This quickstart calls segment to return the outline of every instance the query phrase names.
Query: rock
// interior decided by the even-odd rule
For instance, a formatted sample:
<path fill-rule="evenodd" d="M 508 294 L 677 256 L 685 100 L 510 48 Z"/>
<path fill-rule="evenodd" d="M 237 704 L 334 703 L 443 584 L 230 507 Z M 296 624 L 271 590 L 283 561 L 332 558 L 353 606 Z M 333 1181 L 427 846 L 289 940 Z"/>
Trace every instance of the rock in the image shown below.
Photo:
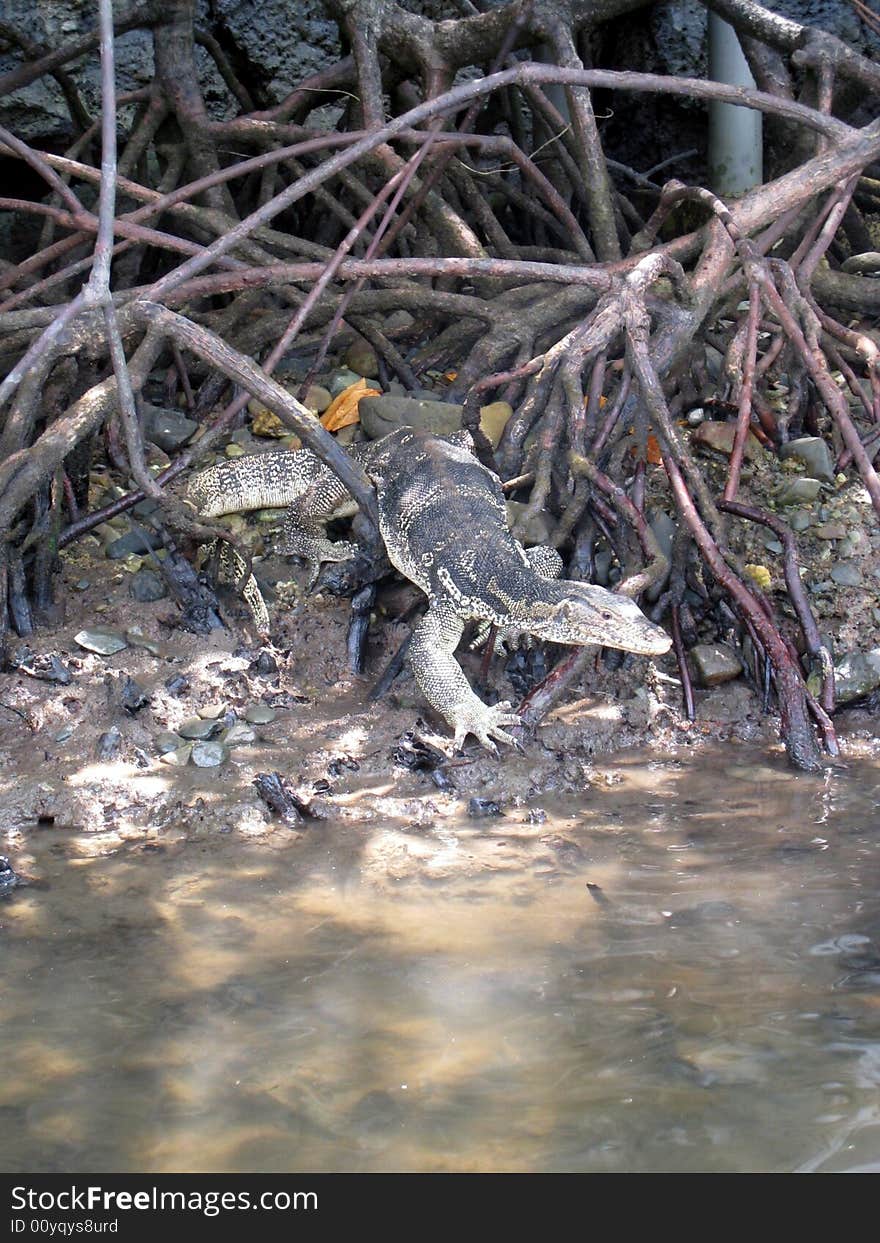
<path fill-rule="evenodd" d="M 224 453 L 227 458 L 235 458 L 244 456 L 246 453 L 246 449 L 240 444 L 233 442 L 231 442 L 226 445 Z"/>
<path fill-rule="evenodd" d="M 415 320 L 412 314 L 408 311 L 402 308 L 398 309 L 390 313 L 385 320 L 385 328 L 386 334 L 391 333 L 404 333 L 411 329 L 415 324 Z"/>
<path fill-rule="evenodd" d="M 57 655 L 53 654 L 35 653 L 28 646 L 23 646 L 16 651 L 11 660 L 11 667 L 39 680 L 43 680 L 60 685 L 69 685 L 73 679 L 70 672 Z"/>
<path fill-rule="evenodd" d="M 162 753 L 160 757 L 160 762 L 167 765 L 183 767 L 187 765 L 195 745 L 190 743 Z"/>
<path fill-rule="evenodd" d="M 97 629 L 84 629 L 74 636 L 74 642 L 86 650 L 105 656 L 113 655 L 129 646 L 125 638 L 114 632 Z"/>
<path fill-rule="evenodd" d="M 832 568 L 830 574 L 831 579 L 838 585 L 856 587 L 862 583 L 862 575 L 856 563 L 849 561 L 841 561 Z"/>
<path fill-rule="evenodd" d="M 777 503 L 784 506 L 808 503 L 816 499 L 822 488 L 822 484 L 819 480 L 807 477 L 799 477 L 791 480 L 784 484 L 777 496 Z"/>
<path fill-rule="evenodd" d="M 730 422 L 704 421 L 697 426 L 691 436 L 691 442 L 694 446 L 721 454 L 729 457 L 732 452 L 736 431 L 736 423 Z M 759 456 L 761 447 L 759 442 L 751 431 L 746 438 L 744 457 L 752 462 Z"/>
<path fill-rule="evenodd" d="M 278 665 L 271 653 L 264 650 L 260 652 L 259 656 L 252 662 L 249 668 L 256 676 L 269 677 L 278 673 Z"/>
<path fill-rule="evenodd" d="M 144 435 L 146 439 L 168 454 L 174 453 L 185 445 L 199 428 L 199 424 L 176 411 L 144 404 L 142 408 L 144 416 Z"/>
<path fill-rule="evenodd" d="M 318 414 L 324 413 L 331 403 L 332 397 L 328 389 L 320 385 L 313 384 L 307 390 L 303 404 L 312 412 Z"/>
<path fill-rule="evenodd" d="M 863 698 L 880 688 L 880 647 L 867 651 L 855 651 L 844 655 L 834 664 L 836 703 L 841 705 Z M 808 680 L 808 686 L 812 693 L 818 694 L 821 687 L 821 676 L 817 673 L 813 673 Z"/>
<path fill-rule="evenodd" d="M 123 709 L 133 715 L 149 703 L 149 696 L 145 689 L 134 679 L 126 675 L 123 682 L 120 694 L 120 702 Z"/>
<path fill-rule="evenodd" d="M 61 728 L 53 737 L 53 740 L 58 743 L 62 743 L 70 738 L 75 731 L 75 726 L 69 722 Z"/>
<path fill-rule="evenodd" d="M 808 510 L 796 510 L 791 516 L 789 523 L 792 529 L 796 532 L 802 532 L 811 526 L 812 522 L 812 517 Z"/>
<path fill-rule="evenodd" d="M 20 879 L 11 866 L 7 857 L 0 855 L 0 894 L 8 893 L 20 883 Z"/>
<path fill-rule="evenodd" d="M 118 560 L 125 558 L 133 554 L 142 554 L 150 550 L 162 548 L 162 539 L 157 533 L 137 524 L 132 524 L 131 528 L 126 534 L 114 539 L 105 546 L 105 554 L 109 559 Z"/>
<path fill-rule="evenodd" d="M 489 799 L 476 797 L 472 797 L 468 803 L 468 815 L 473 818 L 481 818 L 503 816 L 504 813 L 500 805 L 496 801 Z"/>
<path fill-rule="evenodd" d="M 165 650 L 160 643 L 145 636 L 139 627 L 133 627 L 125 632 L 126 639 L 130 645 L 147 651 L 151 654 L 158 657 L 165 654 Z"/>
<path fill-rule="evenodd" d="M 332 397 L 336 397 L 342 392 L 353 384 L 358 383 L 363 377 L 347 368 L 340 368 L 331 373 L 328 386 Z"/>
<path fill-rule="evenodd" d="M 132 578 L 129 584 L 129 594 L 134 600 L 145 603 L 158 601 L 168 596 L 168 589 L 162 577 L 153 571 L 141 568 Z"/>
<path fill-rule="evenodd" d="M 154 740 L 154 744 L 157 751 L 161 756 L 171 751 L 181 749 L 182 741 L 179 735 L 170 731 L 163 731 L 158 734 Z"/>
<path fill-rule="evenodd" d="M 533 516 L 529 521 L 524 531 L 518 536 L 525 547 L 547 544 L 555 524 L 552 516 L 548 511 L 542 510 Z M 521 518 L 527 508 L 527 503 L 508 500 L 506 504 L 508 526 L 512 528 Z"/>
<path fill-rule="evenodd" d="M 378 397 L 365 397 L 359 403 L 361 426 L 371 439 L 378 439 L 401 427 L 419 428 L 437 435 L 449 435 L 461 429 L 463 407 L 452 403 L 386 394 Z"/>
<path fill-rule="evenodd" d="M 248 707 L 245 713 L 245 720 L 250 723 L 257 724 L 268 724 L 276 719 L 276 712 L 268 706 L 263 704 L 255 704 Z"/>
<path fill-rule="evenodd" d="M 228 747 L 247 744 L 255 742 L 257 738 L 256 732 L 249 726 L 243 723 L 238 722 L 228 728 L 221 736 L 221 741 Z"/>
<path fill-rule="evenodd" d="M 376 352 L 372 346 L 363 338 L 357 338 L 347 349 L 342 360 L 346 367 L 361 377 L 368 378 L 376 378 L 379 374 L 379 364 Z"/>
<path fill-rule="evenodd" d="M 197 714 L 199 718 L 203 720 L 216 721 L 223 717 L 226 711 L 225 705 L 221 703 L 216 703 L 203 706 L 197 709 Z"/>
<path fill-rule="evenodd" d="M 178 697 L 183 695 L 189 690 L 190 684 L 188 679 L 183 674 L 177 674 L 167 679 L 165 683 L 166 688 L 170 694 Z"/>
<path fill-rule="evenodd" d="M 221 766 L 228 758 L 228 750 L 222 742 L 216 741 L 198 741 L 193 745 L 190 757 L 191 762 L 196 766 L 202 768 L 207 768 Z"/>
<path fill-rule="evenodd" d="M 480 427 L 490 441 L 493 447 L 497 449 L 503 432 L 513 413 L 512 405 L 505 401 L 496 401 L 480 408 Z"/>
<path fill-rule="evenodd" d="M 835 478 L 831 454 L 827 445 L 822 438 L 809 436 L 790 441 L 780 447 L 779 457 L 784 460 L 792 458 L 805 464 L 811 477 L 830 483 L 834 482 Z"/>
<path fill-rule="evenodd" d="M 737 654 L 727 644 L 718 643 L 714 644 L 700 644 L 691 649 L 691 655 L 701 683 L 705 687 L 710 688 L 735 679 L 742 673 L 742 664 Z"/>
<path fill-rule="evenodd" d="M 97 748 L 97 758 L 102 761 L 109 761 L 116 758 L 121 747 L 122 737 L 119 728 L 115 725 L 99 736 Z"/>
<path fill-rule="evenodd" d="M 251 415 L 251 431 L 255 437 L 272 438 L 282 438 L 290 434 L 290 430 L 275 413 L 271 411 L 255 398 L 248 403 L 248 410 Z"/>
<path fill-rule="evenodd" d="M 188 719 L 175 731 L 183 738 L 189 740 L 207 740 L 217 733 L 221 727 L 216 720 L 204 720 L 197 717 Z"/>
<path fill-rule="evenodd" d="M 847 535 L 847 529 L 844 524 L 837 522 L 827 522 L 819 525 L 814 528 L 814 533 L 817 538 L 824 540 L 841 540 Z"/>

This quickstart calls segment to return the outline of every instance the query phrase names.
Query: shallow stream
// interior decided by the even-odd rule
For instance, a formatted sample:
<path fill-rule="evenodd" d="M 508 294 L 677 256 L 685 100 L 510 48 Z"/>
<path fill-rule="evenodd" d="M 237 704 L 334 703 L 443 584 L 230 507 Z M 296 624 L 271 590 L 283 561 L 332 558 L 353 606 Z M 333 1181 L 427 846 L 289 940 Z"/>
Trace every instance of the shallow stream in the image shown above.
<path fill-rule="evenodd" d="M 24 837 L 35 882 L 0 903 L 1 986 L 0 1167 L 6 1171 L 746 1171 L 880 1171 L 880 760 L 855 762 L 820 779 L 801 777 L 751 751 L 727 749 L 658 763 L 642 753 L 614 757 L 612 782 L 563 803 L 519 808 L 504 817 L 429 825 L 312 826 L 299 837 L 196 834 L 191 840 L 102 841 L 85 826 L 28 826 Z M 382 835 L 418 846 L 424 868 L 399 879 L 382 867 Z"/>

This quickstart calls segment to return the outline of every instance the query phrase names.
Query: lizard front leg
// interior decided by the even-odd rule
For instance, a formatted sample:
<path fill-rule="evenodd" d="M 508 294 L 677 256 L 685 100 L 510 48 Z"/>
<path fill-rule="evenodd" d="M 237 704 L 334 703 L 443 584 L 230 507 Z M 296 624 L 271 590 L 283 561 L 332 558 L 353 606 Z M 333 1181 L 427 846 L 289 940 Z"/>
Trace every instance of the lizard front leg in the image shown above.
<path fill-rule="evenodd" d="M 281 555 L 297 555 L 308 562 L 310 571 L 308 589 L 313 587 L 323 562 L 348 561 L 358 553 L 358 545 L 347 541 L 331 541 L 327 536 L 326 525 L 331 518 L 349 517 L 357 512 L 357 506 L 350 494 L 335 474 L 326 468 L 317 480 L 288 508 L 274 550 Z"/>
<path fill-rule="evenodd" d="M 446 720 L 454 730 L 454 746 L 460 747 L 468 733 L 473 733 L 488 750 L 497 755 L 497 748 L 493 739 L 513 744 L 516 740 L 501 727 L 519 724 L 519 717 L 510 711 L 511 705 L 508 700 L 492 706 L 482 702 L 471 688 L 464 673 L 453 656 L 464 629 L 464 621 L 447 605 L 434 603 L 413 631 L 408 657 L 416 682 L 429 702 Z"/>

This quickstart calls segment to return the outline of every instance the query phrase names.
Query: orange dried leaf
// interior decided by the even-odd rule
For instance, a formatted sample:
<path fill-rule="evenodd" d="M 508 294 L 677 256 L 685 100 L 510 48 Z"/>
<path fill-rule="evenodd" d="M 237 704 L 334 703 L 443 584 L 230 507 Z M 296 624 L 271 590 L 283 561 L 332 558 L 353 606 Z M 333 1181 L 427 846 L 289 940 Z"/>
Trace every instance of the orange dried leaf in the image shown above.
<path fill-rule="evenodd" d="M 365 379 L 361 378 L 340 393 L 321 416 L 320 421 L 326 430 L 335 431 L 358 422 L 359 418 L 358 404 L 362 397 L 374 395 L 380 395 L 380 391 L 369 387 Z"/>

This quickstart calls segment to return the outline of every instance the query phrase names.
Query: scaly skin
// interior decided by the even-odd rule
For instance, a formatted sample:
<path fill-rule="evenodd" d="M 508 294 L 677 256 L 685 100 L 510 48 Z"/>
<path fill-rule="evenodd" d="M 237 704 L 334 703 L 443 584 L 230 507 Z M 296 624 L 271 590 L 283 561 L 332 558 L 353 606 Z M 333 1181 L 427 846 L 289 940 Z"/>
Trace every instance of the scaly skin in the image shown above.
<path fill-rule="evenodd" d="M 474 458 L 466 432 L 443 440 L 413 429 L 401 429 L 379 440 L 352 450 L 376 485 L 381 531 L 391 563 L 427 595 L 430 607 L 413 632 L 408 656 L 412 671 L 427 700 L 451 725 L 457 747 L 470 732 L 493 753 L 496 741 L 514 742 L 504 727 L 520 722 L 508 703 L 486 706 L 473 691 L 453 655 L 469 620 L 497 627 L 505 640 L 524 633 L 549 642 L 576 645 L 598 644 L 646 655 L 661 655 L 672 643 L 663 630 L 649 622 L 632 601 L 593 585 L 559 579 L 559 555 L 543 547 L 526 551 L 510 533 L 499 479 Z M 353 512 L 351 499 L 335 475 L 306 450 L 297 453 L 277 452 L 220 463 L 195 477 L 187 493 L 204 517 L 270 505 L 288 505 L 279 551 L 306 557 L 315 573 L 322 561 L 348 559 L 355 546 L 326 539 L 326 522 Z"/>

